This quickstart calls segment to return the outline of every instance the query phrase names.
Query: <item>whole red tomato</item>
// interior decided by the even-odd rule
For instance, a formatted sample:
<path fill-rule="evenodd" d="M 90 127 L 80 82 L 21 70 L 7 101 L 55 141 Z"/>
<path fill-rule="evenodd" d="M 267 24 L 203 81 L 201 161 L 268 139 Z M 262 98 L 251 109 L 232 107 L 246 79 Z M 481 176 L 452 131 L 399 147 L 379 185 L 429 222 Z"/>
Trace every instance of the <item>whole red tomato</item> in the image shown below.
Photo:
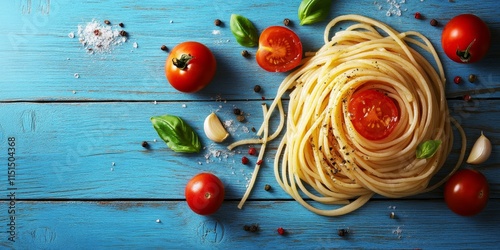
<path fill-rule="evenodd" d="M 267 71 L 274 72 L 285 72 L 294 68 L 300 64 L 302 57 L 302 44 L 300 38 L 290 29 L 280 26 L 272 26 L 265 29 L 261 34 L 259 38 L 259 47 L 256 55 L 256 59 L 259 66 Z"/>
<path fill-rule="evenodd" d="M 486 23 L 478 17 L 472 14 L 461 14 L 451 19 L 443 29 L 441 41 L 443 49 L 447 56 L 455 62 L 464 63 L 471 63 L 476 62 L 483 58 L 487 54 L 491 41 L 491 36 L 490 31 Z"/>
<path fill-rule="evenodd" d="M 489 186 L 487 180 L 483 174 L 478 171 L 470 169 L 463 169 L 452 175 L 445 185 L 444 196 L 447 206 L 454 212 L 463 216 L 471 216 L 477 214 L 483 210 L 487 204 L 489 197 Z"/>
<path fill-rule="evenodd" d="M 191 210 L 198 214 L 203 215 L 209 215 L 215 213 L 221 206 L 225 196 L 225 192 L 224 185 L 218 177 L 213 174 L 209 173 L 201 173 L 194 176 L 187 184 L 185 188 L 185 195 L 187 203 Z"/>
<path fill-rule="evenodd" d="M 213 78 L 216 72 L 216 60 L 213 54 L 208 47 L 201 43 L 192 41 L 188 41 L 179 44 L 171 50 L 170 54 L 166 60 L 165 65 L 165 71 L 166 77 L 171 85 L 176 89 L 182 92 L 191 93 L 199 91 L 209 84 Z"/>

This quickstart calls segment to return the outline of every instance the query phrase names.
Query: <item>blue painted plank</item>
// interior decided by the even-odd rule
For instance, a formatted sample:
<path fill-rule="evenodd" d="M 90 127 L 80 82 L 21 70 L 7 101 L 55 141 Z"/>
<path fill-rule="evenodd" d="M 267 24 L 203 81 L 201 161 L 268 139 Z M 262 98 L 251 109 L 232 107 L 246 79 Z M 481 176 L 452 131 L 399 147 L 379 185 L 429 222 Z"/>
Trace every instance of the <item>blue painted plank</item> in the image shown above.
<path fill-rule="evenodd" d="M 13 103 L 0 105 L 0 152 L 7 152 L 7 137 L 15 137 L 17 142 L 16 150 L 17 168 L 16 184 L 20 187 L 19 197 L 28 199 L 72 198 L 76 199 L 91 198 L 163 198 L 178 199 L 183 198 L 183 188 L 188 179 L 201 171 L 210 171 L 219 175 L 228 187 L 228 199 L 241 199 L 251 175 L 256 158 L 250 157 L 251 165 L 241 165 L 241 157 L 248 154 L 246 145 L 231 152 L 225 147 L 236 140 L 256 137 L 251 128 L 259 128 L 262 118 L 262 112 L 255 110 L 261 106 L 261 101 L 212 101 L 203 103 L 197 102 L 134 103 L 130 102 L 92 103 Z M 463 126 L 468 136 L 468 151 L 482 130 L 491 139 L 494 149 L 490 160 L 481 165 L 493 185 L 493 197 L 500 197 L 500 177 L 498 148 L 500 137 L 497 125 L 499 121 L 498 101 L 480 100 L 474 103 L 451 101 L 452 114 Z M 196 130 L 204 146 L 202 152 L 195 154 L 183 154 L 172 152 L 158 136 L 149 121 L 150 116 L 168 114 L 181 117 Z M 252 199 L 289 198 L 276 183 L 272 168 L 278 141 L 276 140 L 270 144 Z M 228 129 L 231 135 L 227 142 L 216 144 L 207 139 L 203 130 L 203 120 L 212 112 L 216 112 L 222 121 L 233 123 Z M 247 114 L 245 123 L 238 122 L 232 111 L 235 106 Z M 455 165 L 458 150 L 454 150 L 445 167 L 449 168 Z M 268 193 L 263 190 L 265 183 L 276 187 L 276 192 Z M 149 141 L 151 149 L 144 149 L 141 145 L 142 141 Z M 0 181 L 0 190 L 6 190 L 8 182 Z M 7 163 L 6 153 L 0 157 L 0 162 Z M 458 134 L 455 140 L 456 148 L 461 144 Z"/>
<path fill-rule="evenodd" d="M 4 21 L 0 23 L 0 67 L 2 71 L 0 100 L 208 100 L 221 96 L 227 99 L 242 99 L 253 98 L 247 94 L 255 84 L 263 84 L 272 96 L 285 74 L 268 73 L 259 68 L 253 58 L 245 59 L 239 54 L 245 48 L 237 44 L 229 29 L 229 18 L 232 13 L 239 13 L 253 20 L 259 31 L 270 25 L 281 25 L 283 18 L 289 18 L 296 24 L 291 27 L 302 38 L 305 50 L 313 51 L 321 47 L 323 30 L 327 21 L 308 26 L 298 26 L 297 8 L 298 2 L 284 4 L 280 1 L 212 1 L 208 4 L 197 1 L 150 1 L 138 3 L 130 0 L 97 2 L 93 1 L 35 1 L 20 0 L 3 2 L 0 6 L 7 11 L 2 16 Z M 387 23 L 400 31 L 417 30 L 429 37 L 442 57 L 450 83 L 457 74 L 465 78 L 472 72 L 480 77 L 476 84 L 465 84 L 458 86 L 451 83 L 447 85 L 448 97 L 455 97 L 472 92 L 481 92 L 483 97 L 497 97 L 499 76 L 497 59 L 499 51 L 498 31 L 500 27 L 496 1 L 486 0 L 478 4 L 466 1 L 447 2 L 439 1 L 409 1 L 401 5 L 402 15 L 385 16 L 390 5 L 383 1 L 363 1 L 335 1 L 329 17 L 353 13 L 365 15 Z M 208 45 L 217 57 L 219 68 L 215 79 L 207 89 L 196 95 L 179 93 L 170 86 L 164 77 L 163 66 L 167 54 L 159 49 L 163 43 L 171 48 L 185 40 L 197 40 Z M 444 24 L 452 17 L 463 12 L 472 12 L 482 17 L 489 25 L 493 33 L 492 47 L 488 57 L 477 65 L 463 65 L 452 62 L 441 53 L 440 34 Z M 88 55 L 79 43 L 78 38 L 68 39 L 68 33 L 77 31 L 77 27 L 94 19 L 125 23 L 125 28 L 130 34 L 130 41 L 118 47 L 111 53 L 102 55 Z M 432 27 L 429 23 L 430 18 L 436 18 L 442 26 Z M 413 15 L 417 10 L 424 15 L 425 20 L 416 20 Z M 221 19 L 225 25 L 217 27 L 212 23 L 215 18 Z M 73 78 L 74 73 L 80 73 L 80 79 Z M 254 56 L 256 49 L 250 48 L 250 53 Z M 139 48 L 133 48 L 134 41 L 139 44 Z"/>
<path fill-rule="evenodd" d="M 309 213 L 294 202 L 284 201 L 260 201 L 250 202 L 245 210 L 238 210 L 235 202 L 225 202 L 220 210 L 214 215 L 205 217 L 193 213 L 183 201 L 151 202 L 132 201 L 114 202 L 24 202 L 20 201 L 16 203 L 15 242 L 8 241 L 6 214 L 1 217 L 2 227 L 0 245 L 2 249 L 66 249 L 69 245 L 73 249 L 232 249 L 240 248 L 251 249 L 317 249 L 332 248 L 349 249 L 356 248 L 383 249 L 469 249 L 473 248 L 493 249 L 497 247 L 500 234 L 497 228 L 500 221 L 498 216 L 500 204 L 499 200 L 493 200 L 483 213 L 475 217 L 460 217 L 451 213 L 441 201 L 428 200 L 415 205 L 412 201 L 377 201 L 368 203 L 365 207 L 347 216 L 328 218 Z M 244 225 L 258 225 L 259 232 L 249 232 L 244 230 Z M 345 229 L 350 232 L 345 238 L 338 236 L 338 229 Z M 277 233 L 277 227 L 283 227 L 288 234 L 282 236 Z M 396 219 L 389 219 L 390 212 L 395 212 Z M 1 208 L 8 205 L 4 202 L 0 202 Z"/>

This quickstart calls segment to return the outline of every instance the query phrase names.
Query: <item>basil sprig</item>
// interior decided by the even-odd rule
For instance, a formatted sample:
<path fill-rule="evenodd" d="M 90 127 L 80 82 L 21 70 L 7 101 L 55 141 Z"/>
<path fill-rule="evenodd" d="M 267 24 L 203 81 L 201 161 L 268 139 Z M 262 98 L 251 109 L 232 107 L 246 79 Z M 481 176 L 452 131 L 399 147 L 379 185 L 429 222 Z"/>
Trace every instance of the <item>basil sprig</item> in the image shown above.
<path fill-rule="evenodd" d="M 441 140 L 429 140 L 422 143 L 417 146 L 416 157 L 419 159 L 424 159 L 431 158 L 437 151 L 442 142 Z"/>
<path fill-rule="evenodd" d="M 167 146 L 171 149 L 176 152 L 187 153 L 198 153 L 201 149 L 201 143 L 198 136 L 194 130 L 186 123 L 179 117 L 171 115 L 164 115 L 162 116 L 157 116 L 151 117 L 151 121 L 155 129 L 162 140 L 166 142 Z"/>
<path fill-rule="evenodd" d="M 328 15 L 330 11 L 332 0 L 302 0 L 298 10 L 298 16 L 300 21 L 300 25 L 304 25 L 311 24 L 324 20 Z"/>
<path fill-rule="evenodd" d="M 254 47 L 258 45 L 258 41 L 259 37 L 257 30 L 251 21 L 245 17 L 237 14 L 232 14 L 230 20 L 230 28 L 232 33 L 236 39 L 239 44 L 246 47 Z"/>

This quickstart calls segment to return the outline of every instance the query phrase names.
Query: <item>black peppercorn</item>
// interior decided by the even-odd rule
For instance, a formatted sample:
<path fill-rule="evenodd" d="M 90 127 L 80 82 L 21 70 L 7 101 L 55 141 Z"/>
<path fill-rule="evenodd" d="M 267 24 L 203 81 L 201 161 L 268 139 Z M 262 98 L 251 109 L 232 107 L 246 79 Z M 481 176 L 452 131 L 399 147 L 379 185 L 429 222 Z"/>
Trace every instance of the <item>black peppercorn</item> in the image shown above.
<path fill-rule="evenodd" d="M 258 225 L 253 224 L 253 225 L 250 226 L 249 231 L 252 232 L 257 232 L 259 229 Z"/>
<path fill-rule="evenodd" d="M 473 83 L 477 80 L 477 76 L 474 74 L 470 74 L 468 80 L 469 78 L 469 82 L 471 83 Z"/>
<path fill-rule="evenodd" d="M 168 49 L 166 45 L 162 45 L 160 49 L 163 51 L 168 51 Z"/>
<path fill-rule="evenodd" d="M 291 20 L 287 18 L 286 17 L 283 21 L 283 23 L 285 26 L 289 26 L 291 24 Z"/>
<path fill-rule="evenodd" d="M 348 234 L 348 230 L 344 229 L 339 229 L 338 231 L 338 235 L 342 237 L 346 236 Z"/>
<path fill-rule="evenodd" d="M 241 53 L 242 56 L 245 57 L 249 57 L 250 55 L 250 54 L 247 50 L 243 50 Z"/>
<path fill-rule="evenodd" d="M 437 26 L 438 25 L 438 21 L 435 19 L 431 19 L 430 24 L 432 26 Z"/>
<path fill-rule="evenodd" d="M 215 26 L 220 26 L 222 23 L 223 22 L 219 19 L 215 19 L 214 22 Z"/>
<path fill-rule="evenodd" d="M 119 32 L 120 35 L 124 37 L 128 36 L 128 33 L 126 31 L 122 30 Z"/>
<path fill-rule="evenodd" d="M 259 85 L 255 85 L 254 88 L 254 92 L 258 92 L 257 93 L 261 91 L 261 86 Z"/>
<path fill-rule="evenodd" d="M 124 27 L 124 24 L 122 23 L 117 24 L 121 27 Z"/>
<path fill-rule="evenodd" d="M 271 190 L 271 186 L 268 184 L 266 184 L 264 188 L 266 192 L 267 191 L 270 191 Z"/>
<path fill-rule="evenodd" d="M 240 123 L 241 122 L 245 121 L 245 116 L 243 115 L 237 115 L 237 119 Z"/>
<path fill-rule="evenodd" d="M 147 148 L 151 147 L 150 146 L 148 142 L 147 141 L 143 141 L 141 145 L 143 146 L 141 147 Z"/>
<path fill-rule="evenodd" d="M 108 20 L 104 20 L 104 22 L 106 25 L 110 25 L 112 23 Z"/>
<path fill-rule="evenodd" d="M 234 114 L 237 115 L 241 115 L 241 110 L 237 108 L 234 108 L 233 111 Z"/>

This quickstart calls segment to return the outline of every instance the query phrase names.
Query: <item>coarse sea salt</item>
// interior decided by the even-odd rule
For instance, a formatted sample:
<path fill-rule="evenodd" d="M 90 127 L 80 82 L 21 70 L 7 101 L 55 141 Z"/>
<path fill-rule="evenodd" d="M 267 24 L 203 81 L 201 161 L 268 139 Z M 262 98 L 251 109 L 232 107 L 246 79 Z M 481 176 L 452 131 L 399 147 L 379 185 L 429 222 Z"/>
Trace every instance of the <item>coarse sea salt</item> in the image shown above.
<path fill-rule="evenodd" d="M 120 45 L 127 41 L 127 37 L 120 35 L 119 27 L 112 26 L 108 25 L 104 25 L 100 22 L 94 20 L 84 25 L 79 25 L 77 33 L 79 41 L 90 54 L 95 52 L 100 53 L 107 52 L 111 52 L 114 46 Z"/>

